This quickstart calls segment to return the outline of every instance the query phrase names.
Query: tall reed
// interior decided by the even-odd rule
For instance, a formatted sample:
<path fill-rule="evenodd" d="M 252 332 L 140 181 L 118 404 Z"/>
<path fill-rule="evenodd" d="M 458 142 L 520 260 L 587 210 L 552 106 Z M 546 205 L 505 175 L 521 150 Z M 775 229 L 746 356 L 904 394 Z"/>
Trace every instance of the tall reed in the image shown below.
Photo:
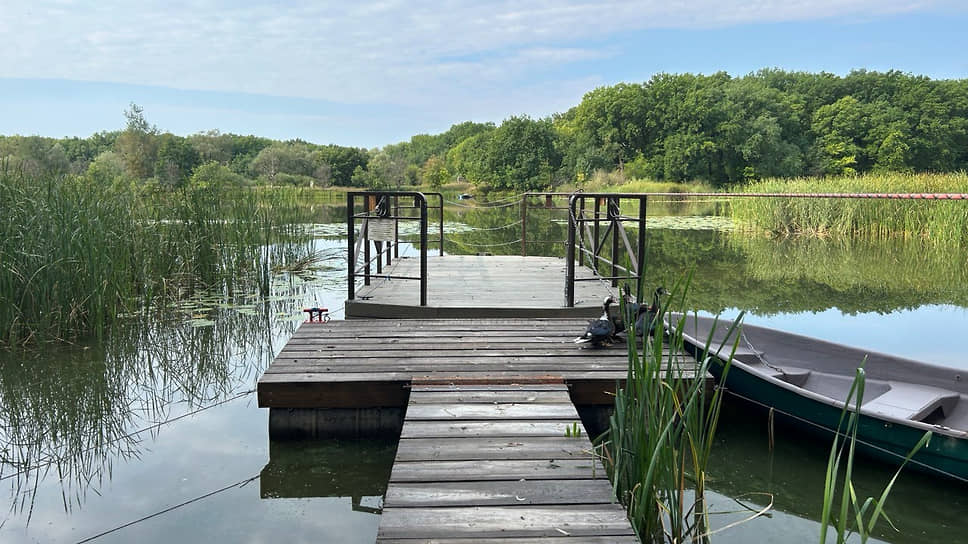
<path fill-rule="evenodd" d="M 696 366 L 685 364 L 681 330 L 686 315 L 680 313 L 680 322 L 673 324 L 669 339 L 660 333 L 645 337 L 640 344 L 632 334 L 628 341 L 629 368 L 625 386 L 617 391 L 614 412 L 610 419 L 610 427 L 601 440 L 602 455 L 608 468 L 619 500 L 626 506 L 634 528 L 642 542 L 682 542 L 688 539 L 705 541 L 709 533 L 708 513 L 705 500 L 706 474 L 722 401 L 722 389 L 716 388 L 711 398 L 707 398 L 705 378 L 711 359 L 706 357 Z M 670 296 L 682 308 L 688 278 L 683 285 L 677 285 Z M 663 309 L 656 318 L 656 330 L 661 331 L 664 316 L 668 315 Z"/>
<path fill-rule="evenodd" d="M 730 199 L 730 214 L 737 223 L 746 227 L 780 234 L 849 235 L 879 239 L 893 237 L 924 237 L 937 244 L 968 245 L 968 201 L 903 200 L 770 198 L 749 197 Z M 760 193 L 968 193 L 968 172 L 951 174 L 916 174 L 888 173 L 842 178 L 768 179 L 742 187 L 741 192 Z"/>
<path fill-rule="evenodd" d="M 38 340 L 70 340 L 89 335 L 100 336 L 119 315 L 150 309 L 155 302 L 186 296 L 201 287 L 231 292 L 257 285 L 263 293 L 268 290 L 268 271 L 272 265 L 269 245 L 288 242 L 296 233 L 290 224 L 313 216 L 313 207 L 303 202 L 304 193 L 297 190 L 266 191 L 188 187 L 174 191 L 143 189 L 120 182 L 85 176 L 35 177 L 0 166 L 0 261 L 0 344 L 23 344 Z M 285 251 L 277 254 L 284 258 L 294 253 Z"/>
<path fill-rule="evenodd" d="M 855 377 L 848 394 L 831 447 L 826 471 L 819 540 L 820 544 L 826 544 L 829 528 L 834 528 L 837 544 L 844 544 L 856 531 L 862 544 L 868 540 L 878 522 L 882 519 L 890 523 L 884 508 L 895 482 L 908 461 L 929 442 L 932 433 L 928 431 L 914 447 L 886 485 L 878 498 L 868 497 L 860 504 L 852 479 L 858 430 L 860 423 L 859 407 L 863 404 L 865 373 L 863 365 L 856 369 Z"/>

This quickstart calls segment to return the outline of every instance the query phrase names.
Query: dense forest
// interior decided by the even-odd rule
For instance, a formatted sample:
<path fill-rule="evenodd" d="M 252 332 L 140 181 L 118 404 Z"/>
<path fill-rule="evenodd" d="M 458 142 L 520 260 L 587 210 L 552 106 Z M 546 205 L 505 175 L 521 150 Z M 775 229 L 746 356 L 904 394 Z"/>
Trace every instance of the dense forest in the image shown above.
<path fill-rule="evenodd" d="M 935 80 L 894 71 L 883 73 L 860 70 L 842 76 L 770 69 L 736 78 L 722 72 L 710 75 L 658 74 L 645 83 L 622 83 L 592 90 L 571 110 L 542 119 L 513 115 L 500 124 L 463 122 L 438 135 L 414 135 L 409 141 L 370 150 L 294 140 L 282 141 L 210 131 L 184 137 L 162 132 L 148 122 L 141 107 L 131 103 L 123 130 L 97 133 L 87 138 L 49 138 L 34 136 L 0 136 L 0 160 L 5 168 L 37 175 L 80 174 L 174 188 L 186 184 L 393 187 L 416 185 L 435 187 L 454 180 L 471 182 L 483 190 L 539 190 L 567 185 L 580 186 L 596 172 L 619 172 L 623 177 L 671 181 L 703 181 L 716 187 L 764 178 L 863 174 L 869 172 L 947 172 L 968 170 L 968 80 Z"/>

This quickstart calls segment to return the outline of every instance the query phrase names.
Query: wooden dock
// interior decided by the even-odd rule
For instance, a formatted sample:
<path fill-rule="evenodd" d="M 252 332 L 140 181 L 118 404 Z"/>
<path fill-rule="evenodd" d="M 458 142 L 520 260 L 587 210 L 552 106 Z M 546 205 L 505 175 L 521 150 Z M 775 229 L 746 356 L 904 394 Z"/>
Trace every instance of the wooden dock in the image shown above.
<path fill-rule="evenodd" d="M 611 486 L 583 428 L 565 384 L 553 383 L 490 385 L 438 385 L 414 383 L 384 505 L 377 543 L 466 542 L 469 537 L 475 542 L 527 542 L 534 538 L 568 538 L 572 541 L 622 543 L 637 542 L 623 507 L 615 502 Z"/>
<path fill-rule="evenodd" d="M 637 541 L 623 508 L 615 502 L 605 469 L 593 453 L 586 424 L 601 427 L 628 372 L 628 348 L 622 341 L 604 348 L 583 348 L 574 343 L 592 317 L 601 316 L 603 299 L 614 292 L 602 279 L 574 282 L 575 306 L 565 305 L 565 260 L 551 257 L 446 256 L 428 259 L 428 301 L 421 307 L 416 282 L 401 278 L 418 276 L 418 259 L 397 259 L 382 271 L 399 279 L 374 276 L 345 304 L 348 320 L 302 324 L 258 381 L 258 403 L 270 409 L 270 437 L 401 436 L 384 504 L 378 540 L 381 544 L 548 542 L 628 543 Z M 672 362 L 684 376 L 691 376 L 696 362 L 684 354 Z M 578 267 L 577 278 L 591 278 L 591 269 Z"/>
<path fill-rule="evenodd" d="M 588 319 L 576 318 L 541 319 L 350 320 L 302 324 L 258 381 L 258 401 L 262 408 L 362 408 L 406 406 L 412 383 L 433 379 L 442 382 L 449 380 L 461 383 L 523 380 L 532 382 L 539 378 L 562 380 L 569 388 L 572 401 L 580 405 L 612 405 L 615 388 L 623 383 L 627 375 L 627 349 L 623 342 L 604 349 L 581 348 L 572 341 L 584 332 Z M 682 363 L 688 370 L 695 362 L 683 355 Z"/>
<path fill-rule="evenodd" d="M 443 257 L 428 257 L 428 306 L 419 306 L 419 294 L 416 281 L 388 280 L 378 276 L 373 278 L 370 285 L 358 288 L 355 299 L 346 301 L 346 318 L 454 318 L 477 317 L 596 317 L 601 315 L 602 302 L 610 293 L 606 281 L 593 279 L 591 268 L 581 267 L 576 268 L 575 307 L 565 307 L 565 259 L 553 257 L 449 255 Z M 419 258 L 400 258 L 384 269 L 385 276 L 419 277 Z"/>

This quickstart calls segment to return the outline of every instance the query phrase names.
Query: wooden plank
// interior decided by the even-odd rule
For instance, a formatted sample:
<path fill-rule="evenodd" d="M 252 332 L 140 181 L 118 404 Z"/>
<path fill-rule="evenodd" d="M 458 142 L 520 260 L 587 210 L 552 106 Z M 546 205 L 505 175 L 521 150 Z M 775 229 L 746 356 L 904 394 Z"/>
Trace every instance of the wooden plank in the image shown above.
<path fill-rule="evenodd" d="M 536 392 L 568 392 L 568 387 L 563 382 L 557 383 L 526 383 L 504 384 L 451 384 L 447 385 L 415 383 L 410 386 L 413 391 L 422 393 L 433 392 L 464 393 L 468 392 L 475 393 L 490 393 L 495 394 L 505 392 L 512 394 L 525 391 Z"/>
<path fill-rule="evenodd" d="M 614 351 L 585 348 L 573 344 L 556 346 L 548 345 L 532 346 L 522 349 L 455 349 L 451 347 L 439 346 L 415 353 L 419 348 L 399 348 L 375 350 L 341 350 L 335 349 L 323 351 L 318 350 L 314 351 L 282 352 L 276 360 L 284 362 L 288 359 L 305 360 L 320 360 L 375 358 L 383 360 L 410 359 L 423 360 L 441 358 L 463 358 L 468 357 L 481 358 L 494 357 L 498 358 L 537 357 L 569 358 L 587 360 L 596 360 L 602 358 L 616 359 L 626 361 L 628 357 L 623 353 L 618 353 Z M 294 352 L 295 356 L 289 354 Z"/>
<path fill-rule="evenodd" d="M 267 372 L 260 378 L 259 383 L 276 383 L 283 382 L 287 383 L 308 382 L 312 383 L 321 382 L 357 382 L 364 384 L 375 381 L 401 382 L 406 383 L 419 378 L 434 378 L 433 373 L 391 372 L 382 372 L 375 370 L 368 372 L 328 372 L 321 370 L 314 371 L 280 372 Z M 594 371 L 565 369 L 559 372 L 558 376 L 569 382 L 579 380 L 624 380 L 628 374 L 626 370 L 608 370 Z M 451 378 L 468 380 L 479 379 L 485 384 L 489 379 L 504 378 L 509 380 L 520 379 L 522 384 L 535 374 L 516 371 L 489 372 L 469 371 L 462 371 L 448 374 Z"/>
<path fill-rule="evenodd" d="M 398 445 L 396 457 L 397 461 L 466 460 L 482 460 L 486 459 L 499 460 L 548 458 L 569 458 L 592 457 L 591 444 L 586 440 L 566 438 L 562 436 L 548 437 L 544 436 L 511 438 L 505 437 L 479 437 L 473 440 L 462 437 L 443 438 L 445 437 L 401 439 Z M 581 428 L 582 434 L 586 432 Z"/>
<path fill-rule="evenodd" d="M 525 395 L 520 394 L 522 390 L 508 391 L 482 390 L 467 390 L 421 391 L 420 396 L 414 395 L 410 401 L 411 407 L 426 404 L 437 404 L 452 403 L 473 404 L 480 403 L 489 404 L 507 402 L 513 402 L 517 404 L 535 404 L 560 403 L 562 399 L 561 392 L 565 394 L 567 399 L 567 388 L 562 385 L 560 391 L 529 390 Z"/>
<path fill-rule="evenodd" d="M 408 421 L 402 431 L 401 438 L 440 438 L 457 436 L 474 437 L 499 437 L 556 436 L 564 437 L 569 430 L 572 422 L 564 421 L 527 421 L 493 422 L 462 421 L 458 422 L 438 422 Z"/>
<path fill-rule="evenodd" d="M 395 483 L 387 491 L 385 504 L 392 504 L 394 508 L 408 508 L 430 506 L 494 506 L 498 505 L 515 506 L 569 504 L 609 504 L 615 501 L 608 481 L 590 480 L 535 480 L 410 483 Z"/>
<path fill-rule="evenodd" d="M 501 538 L 537 537 L 630 536 L 634 534 L 626 518 L 625 511 L 617 505 L 568 505 L 564 506 L 487 506 L 464 508 L 390 508 L 384 507 L 378 535 L 380 539 L 395 538 L 431 538 L 446 535 L 450 537 L 474 536 L 480 538 L 496 537 Z"/>
<path fill-rule="evenodd" d="M 427 420 L 525 420 L 534 419 L 553 420 L 566 419 L 572 421 L 579 419 L 573 404 L 533 404 L 499 403 L 495 402 L 488 404 L 412 404 L 408 407 L 407 416 L 408 421 Z"/>
<path fill-rule="evenodd" d="M 414 539 L 378 538 L 375 544 L 563 544 L 563 539 L 571 538 L 565 535 L 560 535 L 556 537 L 518 537 L 506 538 L 498 537 L 476 538 L 418 538 Z M 639 544 L 639 540 L 633 536 L 582 536 L 580 543 L 585 544 Z M 576 542 L 574 538 L 564 542 Z"/>
<path fill-rule="evenodd" d="M 391 474 L 391 482 L 424 482 L 494 480 L 557 480 L 590 479 L 605 477 L 604 469 L 599 461 L 593 458 L 578 458 L 570 458 L 494 460 L 448 461 L 441 460 L 429 461 L 395 462 Z"/>

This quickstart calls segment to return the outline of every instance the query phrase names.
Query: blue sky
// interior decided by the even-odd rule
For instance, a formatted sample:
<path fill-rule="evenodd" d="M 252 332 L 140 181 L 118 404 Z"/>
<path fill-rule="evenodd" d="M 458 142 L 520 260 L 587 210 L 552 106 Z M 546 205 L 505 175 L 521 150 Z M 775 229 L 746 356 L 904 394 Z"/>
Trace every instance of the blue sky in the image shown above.
<path fill-rule="evenodd" d="M 968 78 L 968 0 L 645 0 L 636 2 L 551 0 L 535 2 L 515 1 L 258 2 L 245 0 L 161 1 L 0 0 L 0 134 L 81 135 L 123 127 L 123 111 L 131 101 L 142 106 L 149 121 L 162 130 L 184 135 L 209 130 L 373 148 L 408 139 L 412 134 L 440 132 L 463 120 L 498 122 L 511 115 L 545 116 L 575 106 L 586 92 L 608 83 L 645 81 L 657 72 L 727 72 L 738 76 L 766 67 L 845 74 L 852 69 L 897 70 L 938 78 Z"/>

